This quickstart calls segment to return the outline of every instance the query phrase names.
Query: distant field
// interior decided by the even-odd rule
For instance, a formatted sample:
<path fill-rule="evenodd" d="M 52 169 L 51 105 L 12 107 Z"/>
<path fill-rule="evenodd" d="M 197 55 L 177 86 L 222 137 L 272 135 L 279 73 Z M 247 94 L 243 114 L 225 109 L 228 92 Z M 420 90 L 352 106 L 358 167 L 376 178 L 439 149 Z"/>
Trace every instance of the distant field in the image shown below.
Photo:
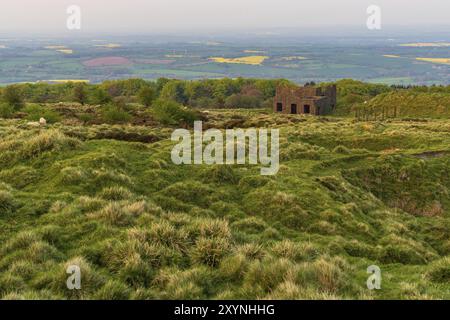
<path fill-rule="evenodd" d="M 450 47 L 450 42 L 428 42 L 426 43 L 412 43 L 402 44 L 399 46 L 408 47 Z"/>
<path fill-rule="evenodd" d="M 449 64 L 450 66 L 450 58 L 417 58 L 417 60 L 422 61 L 434 63 L 443 64 Z"/>
<path fill-rule="evenodd" d="M 448 56 L 448 42 L 408 42 L 400 39 L 396 42 L 388 41 L 368 41 L 361 45 L 360 41 L 349 39 L 318 41 L 303 40 L 286 42 L 275 40 L 271 42 L 256 39 L 250 43 L 241 41 L 168 41 L 154 42 L 132 37 L 128 39 L 112 37 L 108 39 L 97 40 L 43 39 L 5 41 L 0 40 L 0 83 L 32 82 L 53 79 L 86 79 L 95 84 L 108 79 L 143 77 L 154 79 L 158 77 L 175 77 L 183 79 L 199 79 L 209 77 L 221 77 L 286 78 L 298 83 L 304 83 L 309 81 L 324 82 L 347 78 L 373 82 L 383 79 L 383 83 L 397 84 L 391 80 L 408 78 L 408 84 L 450 84 L 450 67 L 446 60 Z M 417 60 L 418 57 L 427 60 Z"/>
<path fill-rule="evenodd" d="M 88 67 L 109 66 L 124 65 L 128 65 L 133 63 L 128 59 L 123 57 L 104 57 L 102 58 L 98 58 L 90 60 L 84 61 L 83 64 L 84 65 Z"/>
<path fill-rule="evenodd" d="M 248 57 L 231 58 L 215 57 L 209 58 L 213 61 L 219 63 L 242 64 L 255 65 L 261 65 L 265 60 L 269 58 L 270 57 L 264 56 L 246 56 Z"/>

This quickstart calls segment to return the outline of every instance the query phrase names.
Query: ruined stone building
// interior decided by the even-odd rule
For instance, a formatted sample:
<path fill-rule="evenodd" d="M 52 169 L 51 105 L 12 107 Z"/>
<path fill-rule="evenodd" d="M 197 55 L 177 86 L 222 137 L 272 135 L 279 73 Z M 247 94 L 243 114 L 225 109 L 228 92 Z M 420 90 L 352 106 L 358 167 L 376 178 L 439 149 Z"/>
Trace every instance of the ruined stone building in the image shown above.
<path fill-rule="evenodd" d="M 289 114 L 303 114 L 322 115 L 330 113 L 335 108 L 337 100 L 337 90 L 336 85 L 331 85 L 326 87 L 317 87 L 311 86 L 299 87 L 279 86 L 276 90 L 276 95 L 274 99 L 274 112 Z"/>

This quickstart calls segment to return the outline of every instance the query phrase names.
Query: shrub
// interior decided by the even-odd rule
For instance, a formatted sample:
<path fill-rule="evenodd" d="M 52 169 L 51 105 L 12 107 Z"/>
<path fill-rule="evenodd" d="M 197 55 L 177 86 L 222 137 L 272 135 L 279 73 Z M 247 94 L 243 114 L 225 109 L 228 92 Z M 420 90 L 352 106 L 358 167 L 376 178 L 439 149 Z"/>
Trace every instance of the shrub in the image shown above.
<path fill-rule="evenodd" d="M 140 103 L 147 107 L 151 105 L 155 97 L 155 91 L 149 86 L 144 86 L 146 87 L 142 87 L 141 89 L 138 93 L 138 98 Z"/>
<path fill-rule="evenodd" d="M 98 87 L 93 91 L 91 95 L 92 103 L 94 104 L 98 104 L 100 105 L 108 103 L 111 101 L 111 97 L 107 91 L 102 88 Z"/>
<path fill-rule="evenodd" d="M 225 107 L 230 108 L 260 108 L 262 104 L 263 100 L 260 98 L 262 97 L 254 96 L 238 94 L 234 94 L 229 97 L 225 100 Z"/>
<path fill-rule="evenodd" d="M 194 111 L 182 106 L 176 102 L 171 100 L 161 100 L 161 99 L 154 102 L 153 107 L 153 111 L 155 119 L 163 124 L 168 125 L 191 125 L 194 121 L 199 119 L 199 115 Z"/>
<path fill-rule="evenodd" d="M 6 87 L 5 87 L 3 91 L 3 101 L 9 105 L 16 111 L 20 110 L 24 105 L 23 95 L 21 87 L 18 85 L 11 85 Z"/>
<path fill-rule="evenodd" d="M 78 115 L 77 114 L 78 119 L 85 124 L 85 125 L 94 120 L 94 115 L 89 113 L 82 113 Z"/>
<path fill-rule="evenodd" d="M 47 123 L 51 124 L 60 121 L 61 117 L 58 113 L 48 108 L 43 107 L 35 104 L 31 104 L 26 107 L 23 111 L 28 114 L 27 116 L 27 120 L 34 121 L 39 121 L 40 119 L 41 118 L 45 118 Z"/>
<path fill-rule="evenodd" d="M 0 117 L 3 118 L 11 118 L 14 112 L 14 107 L 6 103 L 0 103 Z"/>
<path fill-rule="evenodd" d="M 193 100 L 190 101 L 190 105 L 196 108 L 214 108 L 216 104 L 216 101 L 213 99 L 206 97 L 200 97 L 200 98 Z"/>
<path fill-rule="evenodd" d="M 77 83 L 73 88 L 73 100 L 83 105 L 87 102 L 87 100 L 86 85 L 83 83 Z"/>
<path fill-rule="evenodd" d="M 128 112 L 119 107 L 115 105 L 109 105 L 104 108 L 104 109 L 102 113 L 102 117 L 103 119 L 106 123 L 115 124 L 119 124 L 129 122 L 132 117 Z"/>

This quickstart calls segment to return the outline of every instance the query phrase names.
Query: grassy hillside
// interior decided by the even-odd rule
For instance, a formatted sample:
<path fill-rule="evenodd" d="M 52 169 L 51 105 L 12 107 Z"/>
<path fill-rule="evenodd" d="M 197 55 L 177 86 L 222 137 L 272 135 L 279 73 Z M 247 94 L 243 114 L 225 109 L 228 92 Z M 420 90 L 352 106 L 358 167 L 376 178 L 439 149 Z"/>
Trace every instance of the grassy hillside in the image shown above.
<path fill-rule="evenodd" d="M 46 107 L 60 116 L 53 124 L 38 128 L 25 125 L 28 120 L 12 119 L 0 121 L 0 298 L 67 299 L 211 299 L 323 299 L 327 298 L 384 299 L 450 298 L 450 121 L 443 120 L 359 122 L 349 119 L 274 115 L 264 110 L 229 110 L 211 111 L 201 115 L 209 126 L 218 128 L 264 126 L 280 128 L 281 169 L 276 176 L 262 177 L 257 166 L 175 166 L 170 159 L 172 128 L 161 124 L 150 114 L 146 123 L 114 124 L 96 124 L 97 107 L 79 106 L 81 112 L 57 103 Z M 82 271 L 82 291 L 71 291 L 66 288 L 66 266 L 78 264 Z M 367 267 L 374 264 L 382 268 L 382 290 L 371 291 L 366 288 Z"/>
<path fill-rule="evenodd" d="M 366 116 L 372 119 L 403 117 L 411 117 L 446 118 L 450 118 L 450 92 L 441 92 L 433 93 L 409 91 L 403 90 L 378 95 L 365 104 L 361 104 L 356 108 L 360 113 L 362 117 Z"/>

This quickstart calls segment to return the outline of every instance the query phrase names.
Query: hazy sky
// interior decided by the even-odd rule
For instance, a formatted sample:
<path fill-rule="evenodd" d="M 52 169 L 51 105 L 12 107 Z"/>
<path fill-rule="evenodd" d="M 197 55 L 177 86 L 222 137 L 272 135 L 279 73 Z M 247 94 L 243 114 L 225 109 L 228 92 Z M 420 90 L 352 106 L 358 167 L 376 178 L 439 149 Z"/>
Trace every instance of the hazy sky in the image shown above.
<path fill-rule="evenodd" d="M 284 0 L 1 0 L 0 9 L 0 33 L 11 32 L 58 33 L 66 31 L 67 9 L 68 5 L 79 5 L 82 10 L 82 29 L 78 33 L 107 32 L 112 33 L 141 32 L 145 33 L 176 32 L 193 30 L 210 31 L 233 29 L 247 30 L 254 29 L 266 29 L 282 27 L 323 27 L 335 25 L 340 26 L 360 26 L 364 29 L 367 18 L 366 9 L 371 4 L 379 5 L 382 10 L 382 23 L 387 26 L 392 25 L 415 26 L 450 25 L 450 0 Z"/>

